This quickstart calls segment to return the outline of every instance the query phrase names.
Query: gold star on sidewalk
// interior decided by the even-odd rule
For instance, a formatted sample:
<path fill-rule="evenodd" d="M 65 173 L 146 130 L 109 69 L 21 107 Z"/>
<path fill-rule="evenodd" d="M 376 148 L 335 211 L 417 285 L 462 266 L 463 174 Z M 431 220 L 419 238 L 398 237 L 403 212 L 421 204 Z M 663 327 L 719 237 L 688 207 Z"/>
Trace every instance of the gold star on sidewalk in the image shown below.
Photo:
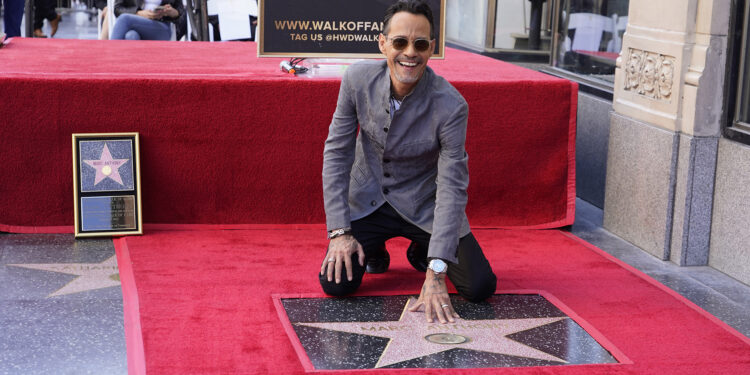
<path fill-rule="evenodd" d="M 350 333 L 389 338 L 389 342 L 375 367 L 381 367 L 457 348 L 467 349 L 556 362 L 568 363 L 564 360 L 511 339 L 506 336 L 519 332 L 542 326 L 562 320 L 567 317 L 512 319 L 472 320 L 456 319 L 455 323 L 444 324 L 434 323 L 425 323 L 424 312 L 408 312 L 408 305 L 416 300 L 410 299 L 406 304 L 399 321 L 369 322 L 298 323 L 300 325 Z"/>
<path fill-rule="evenodd" d="M 77 293 L 120 285 L 119 272 L 115 254 L 106 260 L 100 263 L 67 263 L 45 264 L 8 264 L 8 266 L 20 267 L 30 269 L 48 271 L 69 274 L 79 276 L 46 297 L 52 297 Z"/>

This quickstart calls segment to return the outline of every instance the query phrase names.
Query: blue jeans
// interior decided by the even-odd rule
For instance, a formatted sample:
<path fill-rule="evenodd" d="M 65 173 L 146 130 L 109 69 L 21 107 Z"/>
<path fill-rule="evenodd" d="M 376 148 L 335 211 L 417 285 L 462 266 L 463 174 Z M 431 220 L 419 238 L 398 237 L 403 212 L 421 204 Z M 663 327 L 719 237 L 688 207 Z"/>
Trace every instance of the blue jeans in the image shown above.
<path fill-rule="evenodd" d="M 24 11 L 24 0 L 0 0 L 3 2 L 4 10 L 4 14 L 3 19 L 5 32 L 8 38 L 21 36 L 21 23 Z"/>
<path fill-rule="evenodd" d="M 169 23 L 150 19 L 132 14 L 121 14 L 116 20 L 115 24 L 112 30 L 111 39 L 124 40 L 122 39 L 133 40 L 171 40 L 171 29 Z"/>

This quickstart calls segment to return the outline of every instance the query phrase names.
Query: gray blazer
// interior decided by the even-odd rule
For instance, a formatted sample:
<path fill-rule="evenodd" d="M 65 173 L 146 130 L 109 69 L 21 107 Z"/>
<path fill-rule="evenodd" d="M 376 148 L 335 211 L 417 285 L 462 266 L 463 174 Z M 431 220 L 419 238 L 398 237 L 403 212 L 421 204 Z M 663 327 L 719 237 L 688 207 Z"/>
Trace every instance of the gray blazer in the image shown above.
<path fill-rule="evenodd" d="M 341 83 L 337 105 L 325 144 L 322 176 L 327 226 L 328 230 L 349 227 L 351 221 L 366 217 L 387 201 L 405 219 L 431 234 L 428 255 L 457 263 L 456 255 L 459 238 L 468 234 L 470 230 L 465 211 L 469 178 L 465 145 L 468 111 L 467 103 L 454 87 L 427 67 L 413 92 L 404 99 L 400 108 L 390 119 L 390 74 L 385 60 L 354 63 L 347 69 Z"/>

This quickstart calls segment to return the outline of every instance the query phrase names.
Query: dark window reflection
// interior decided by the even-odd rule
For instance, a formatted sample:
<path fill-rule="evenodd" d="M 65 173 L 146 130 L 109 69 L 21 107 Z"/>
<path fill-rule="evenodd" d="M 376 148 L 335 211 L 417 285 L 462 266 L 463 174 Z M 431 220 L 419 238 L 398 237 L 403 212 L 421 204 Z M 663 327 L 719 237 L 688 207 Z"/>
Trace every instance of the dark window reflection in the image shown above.
<path fill-rule="evenodd" d="M 551 38 L 551 0 L 497 0 L 496 6 L 494 44 L 495 48 L 523 50 L 549 50 Z"/>
<path fill-rule="evenodd" d="M 739 99 L 737 110 L 737 120 L 745 124 L 739 124 L 746 130 L 750 130 L 750 27 L 747 22 L 750 18 L 750 2 L 746 2 L 744 12 L 744 23 L 742 47 L 741 52 L 742 56 L 740 61 L 742 65 L 740 66 Z"/>
<path fill-rule="evenodd" d="M 574 73 L 588 75 L 611 83 L 614 79 L 615 61 L 622 49 L 622 38 L 627 24 L 629 0 L 562 0 L 558 34 L 559 40 L 556 55 L 556 66 Z"/>

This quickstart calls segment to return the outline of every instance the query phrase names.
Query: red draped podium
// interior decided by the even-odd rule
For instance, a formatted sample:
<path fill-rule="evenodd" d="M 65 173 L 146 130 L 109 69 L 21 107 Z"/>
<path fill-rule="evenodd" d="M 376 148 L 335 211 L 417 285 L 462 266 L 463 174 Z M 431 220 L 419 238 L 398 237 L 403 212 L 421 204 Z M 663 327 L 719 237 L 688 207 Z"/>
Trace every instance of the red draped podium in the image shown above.
<path fill-rule="evenodd" d="M 257 58 L 255 43 L 204 43 L 13 39 L 0 53 L 0 231 L 46 231 L 39 227 L 60 226 L 72 232 L 73 205 L 71 133 L 140 132 L 141 144 L 143 222 L 163 224 L 315 224 L 324 222 L 321 176 L 323 144 L 336 103 L 340 79 L 295 77 L 280 71 L 278 58 Z M 462 92 L 470 107 L 467 147 L 471 180 L 467 213 L 472 226 L 543 228 L 573 224 L 575 196 L 574 171 L 576 84 L 482 56 L 447 48 L 444 60 L 432 60 L 429 65 Z"/>

